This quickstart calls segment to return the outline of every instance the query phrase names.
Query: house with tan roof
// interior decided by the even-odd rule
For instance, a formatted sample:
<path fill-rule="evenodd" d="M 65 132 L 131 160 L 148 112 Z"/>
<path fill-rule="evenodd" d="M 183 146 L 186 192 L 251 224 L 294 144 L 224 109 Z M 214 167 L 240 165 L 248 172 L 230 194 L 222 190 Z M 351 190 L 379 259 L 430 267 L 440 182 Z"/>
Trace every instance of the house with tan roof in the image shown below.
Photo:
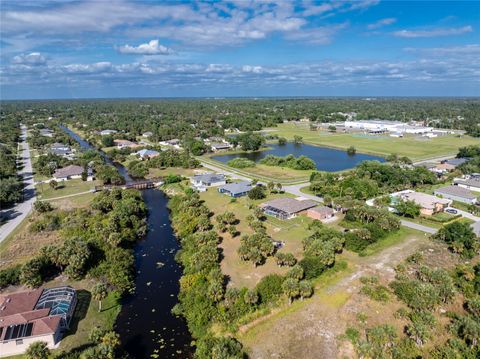
<path fill-rule="evenodd" d="M 77 293 L 71 286 L 63 286 L 53 288 L 32 290 L 0 295 L 0 358 L 24 353 L 33 342 L 44 341 L 50 349 L 57 348 L 64 332 L 68 328 L 74 312 L 77 301 Z"/>
<path fill-rule="evenodd" d="M 443 212 L 445 208 L 451 205 L 453 201 L 451 199 L 441 198 L 431 195 L 425 193 L 410 191 L 404 191 L 406 192 L 399 193 L 398 197 L 405 201 L 412 201 L 420 206 L 420 213 L 427 216 L 432 215 L 439 212 Z"/>
<path fill-rule="evenodd" d="M 299 214 L 304 213 L 309 209 L 314 207 L 318 205 L 318 203 L 312 200 L 309 200 L 302 197 L 294 198 L 284 197 L 286 198 L 278 198 L 262 203 L 260 206 L 265 213 L 280 219 L 290 219 L 295 217 Z"/>

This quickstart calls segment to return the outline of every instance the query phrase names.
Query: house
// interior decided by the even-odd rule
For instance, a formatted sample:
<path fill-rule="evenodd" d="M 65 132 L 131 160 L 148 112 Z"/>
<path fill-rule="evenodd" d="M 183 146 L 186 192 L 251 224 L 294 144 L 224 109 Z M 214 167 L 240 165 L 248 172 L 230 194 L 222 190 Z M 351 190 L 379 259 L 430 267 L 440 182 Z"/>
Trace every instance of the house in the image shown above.
<path fill-rule="evenodd" d="M 455 168 L 460 165 L 468 161 L 468 159 L 464 158 L 452 158 L 454 159 L 450 159 L 443 161 L 442 162 L 442 163 L 446 163 L 450 165 L 454 166 L 454 169 Z"/>
<path fill-rule="evenodd" d="M 445 208 L 452 204 L 452 200 L 448 199 L 441 198 L 431 195 L 419 192 L 410 191 L 406 191 L 398 194 L 399 198 L 405 201 L 412 201 L 420 206 L 420 213 L 427 216 L 432 215 L 439 212 L 443 212 Z"/>
<path fill-rule="evenodd" d="M 41 136 L 46 137 L 52 138 L 54 133 L 52 130 L 46 128 L 44 129 L 40 129 L 39 132 Z"/>
<path fill-rule="evenodd" d="M 323 221 L 333 218 L 335 216 L 335 212 L 332 208 L 325 206 L 316 206 L 318 207 L 311 208 L 307 210 L 307 216 L 313 219 Z"/>
<path fill-rule="evenodd" d="M 197 189 L 202 187 L 206 187 L 221 186 L 226 184 L 226 179 L 224 175 L 223 174 L 207 173 L 205 174 L 195 175 L 195 176 L 191 178 L 191 182 Z"/>
<path fill-rule="evenodd" d="M 100 131 L 100 135 L 103 136 L 112 135 L 118 133 L 116 132 L 118 131 L 114 130 L 107 129 L 105 130 Z"/>
<path fill-rule="evenodd" d="M 170 140 L 164 141 L 160 141 L 159 144 L 165 146 L 173 147 L 179 149 L 181 148 L 180 143 L 182 142 L 178 139 L 172 139 Z"/>
<path fill-rule="evenodd" d="M 218 191 L 221 193 L 228 195 L 232 197 L 240 197 L 246 195 L 250 191 L 252 187 L 250 183 L 251 182 L 239 182 L 237 183 L 232 183 L 219 187 Z"/>
<path fill-rule="evenodd" d="M 140 146 L 136 143 L 128 140 L 119 139 L 115 139 L 117 140 L 114 140 L 114 143 L 119 149 L 124 148 L 135 148 Z"/>
<path fill-rule="evenodd" d="M 85 171 L 84 167 L 76 165 L 70 165 L 63 168 L 58 169 L 54 172 L 53 176 L 55 180 L 62 181 L 71 179 L 75 179 L 82 178 L 82 173 Z M 87 170 L 87 181 L 92 181 L 93 179 L 93 173 L 90 167 Z"/>
<path fill-rule="evenodd" d="M 451 164 L 447 163 L 441 163 L 430 169 L 430 171 L 431 171 L 438 174 L 444 174 L 452 171 L 455 170 L 455 166 Z"/>
<path fill-rule="evenodd" d="M 45 289 L 38 289 L 0 295 L 0 358 L 24 353 L 32 343 L 39 341 L 46 342 L 50 349 L 58 347 L 64 331 L 68 329 L 77 303 L 77 295 L 76 290 L 69 286 L 64 286 Z"/>
<path fill-rule="evenodd" d="M 477 201 L 477 195 L 473 194 L 470 190 L 459 186 L 450 185 L 452 186 L 448 186 L 436 189 L 434 192 L 435 195 L 445 198 L 464 203 L 471 204 L 475 204 Z"/>
<path fill-rule="evenodd" d="M 227 143 L 212 143 L 210 146 L 212 150 L 212 151 L 217 152 L 223 150 L 227 150 L 231 148 L 231 145 Z"/>
<path fill-rule="evenodd" d="M 465 178 L 463 179 L 459 178 L 455 178 L 454 180 L 454 184 L 460 187 L 462 187 L 471 190 L 471 191 L 480 192 L 480 178 L 472 177 L 468 177 L 470 178 Z"/>
<path fill-rule="evenodd" d="M 290 219 L 295 217 L 299 214 L 305 211 L 318 205 L 318 203 L 312 200 L 309 200 L 302 197 L 296 198 L 291 198 L 287 197 L 285 198 L 278 198 L 262 203 L 260 206 L 265 213 L 280 219 Z"/>
<path fill-rule="evenodd" d="M 69 146 L 65 145 L 61 143 L 55 143 L 50 146 L 50 152 L 54 154 L 59 156 L 68 158 L 72 157 L 72 151 Z"/>
<path fill-rule="evenodd" d="M 135 153 L 135 155 L 139 156 L 142 160 L 147 159 L 153 158 L 158 156 L 159 154 L 160 153 L 154 150 L 143 149 Z"/>
<path fill-rule="evenodd" d="M 390 134 L 390 137 L 402 138 L 403 137 L 403 133 L 399 132 L 394 132 Z"/>
<path fill-rule="evenodd" d="M 143 132 L 142 137 L 143 137 L 147 138 L 153 136 L 153 132 L 148 131 L 144 133 Z"/>

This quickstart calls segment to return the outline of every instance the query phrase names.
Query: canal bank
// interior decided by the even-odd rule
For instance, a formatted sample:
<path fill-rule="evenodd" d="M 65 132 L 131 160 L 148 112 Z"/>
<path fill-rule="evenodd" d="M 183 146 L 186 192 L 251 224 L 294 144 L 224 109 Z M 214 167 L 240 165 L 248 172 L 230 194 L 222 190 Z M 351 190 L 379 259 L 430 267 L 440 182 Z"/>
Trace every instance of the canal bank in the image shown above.
<path fill-rule="evenodd" d="M 193 349 L 190 344 L 192 339 L 185 322 L 183 318 L 172 315 L 171 310 L 178 302 L 179 280 L 182 274 L 182 268 L 175 260 L 175 254 L 180 248 L 170 223 L 167 197 L 163 192 L 153 189 L 149 189 L 141 192 L 148 210 L 147 224 L 148 228 L 147 236 L 136 244 L 134 251 L 136 266 L 135 292 L 126 296 L 122 300 L 122 308 L 116 322 L 115 330 L 119 333 L 123 349 L 134 358 L 187 358 L 192 356 Z M 112 162 L 106 154 L 96 149 L 68 128 L 62 126 L 63 130 L 79 143 L 82 148 L 98 151 L 110 165 L 114 165 L 125 179 L 127 183 L 132 181 L 127 171 L 122 165 Z"/>

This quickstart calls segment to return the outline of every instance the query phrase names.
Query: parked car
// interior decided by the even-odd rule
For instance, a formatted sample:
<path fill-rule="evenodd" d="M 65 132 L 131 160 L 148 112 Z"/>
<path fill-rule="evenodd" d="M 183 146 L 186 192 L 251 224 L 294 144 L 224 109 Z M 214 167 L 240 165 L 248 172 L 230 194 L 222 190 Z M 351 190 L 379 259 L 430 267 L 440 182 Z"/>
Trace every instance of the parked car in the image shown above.
<path fill-rule="evenodd" d="M 448 213 L 452 214 L 456 214 L 459 212 L 455 209 L 446 209 L 445 211 Z"/>

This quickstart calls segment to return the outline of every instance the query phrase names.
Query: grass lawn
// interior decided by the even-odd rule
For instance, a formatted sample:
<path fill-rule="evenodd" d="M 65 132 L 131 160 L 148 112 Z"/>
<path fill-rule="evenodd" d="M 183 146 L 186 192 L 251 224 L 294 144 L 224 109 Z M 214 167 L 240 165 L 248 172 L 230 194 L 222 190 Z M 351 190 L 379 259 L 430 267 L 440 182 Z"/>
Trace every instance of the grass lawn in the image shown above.
<path fill-rule="evenodd" d="M 257 176 L 267 176 L 272 178 L 275 183 L 279 180 L 287 180 L 308 179 L 312 171 L 310 170 L 298 170 L 292 169 L 285 167 L 269 166 L 260 164 L 256 164 L 256 166 L 242 169 L 244 171 L 250 174 L 254 177 Z"/>
<path fill-rule="evenodd" d="M 73 179 L 66 181 L 58 182 L 58 187 L 55 189 L 51 188 L 49 184 L 40 184 L 36 186 L 36 188 L 39 199 L 47 199 L 65 196 L 89 191 L 94 189 L 95 185 L 100 185 L 100 181 L 83 181 L 80 179 Z"/>
<path fill-rule="evenodd" d="M 239 221 L 236 226 L 241 235 L 233 238 L 227 233 L 221 233 L 223 240 L 220 246 L 223 257 L 221 264 L 223 273 L 229 276 L 231 285 L 238 287 L 246 286 L 252 288 L 257 284 L 260 279 L 267 275 L 273 273 L 284 274 L 289 270 L 286 267 L 282 268 L 278 267 L 272 257 L 268 258 L 265 264 L 256 267 L 250 262 L 246 262 L 241 260 L 237 252 L 240 245 L 240 239 L 243 234 L 252 234 L 253 232 L 247 225 L 246 217 L 254 212 L 249 209 L 249 203 L 256 205 L 267 200 L 279 197 L 293 197 L 292 195 L 286 194 L 273 194 L 262 200 L 251 201 L 246 197 L 239 198 L 233 203 L 230 197 L 219 193 L 213 188 L 205 192 L 200 194 L 200 198 L 205 201 L 206 206 L 216 215 L 229 211 L 233 212 Z M 293 253 L 299 260 L 303 254 L 302 239 L 310 233 L 306 228 L 311 219 L 302 216 L 286 221 L 282 221 L 267 215 L 266 225 L 268 234 L 275 240 L 284 241 L 285 245 L 280 251 Z"/>
<path fill-rule="evenodd" d="M 314 131 L 310 131 L 308 125 L 297 125 L 290 123 L 285 123 L 273 129 L 275 134 L 291 140 L 294 135 L 300 135 L 306 143 L 335 147 L 345 149 L 353 145 L 360 152 L 382 155 L 385 156 L 394 153 L 417 160 L 457 154 L 458 148 L 466 146 L 478 144 L 478 139 L 468 136 L 462 136 L 460 137 L 451 135 L 443 136 L 431 139 L 420 138 L 413 136 L 407 136 L 403 138 L 394 138 L 387 136 L 368 136 L 361 134 L 334 134 L 326 132 Z"/>
<path fill-rule="evenodd" d="M 409 228 L 405 227 L 401 227 L 398 231 L 390 234 L 385 238 L 377 242 L 372 244 L 359 254 L 361 256 L 368 256 L 376 254 L 387 248 L 404 240 L 409 237 L 416 236 L 424 236 L 426 233 Z"/>

